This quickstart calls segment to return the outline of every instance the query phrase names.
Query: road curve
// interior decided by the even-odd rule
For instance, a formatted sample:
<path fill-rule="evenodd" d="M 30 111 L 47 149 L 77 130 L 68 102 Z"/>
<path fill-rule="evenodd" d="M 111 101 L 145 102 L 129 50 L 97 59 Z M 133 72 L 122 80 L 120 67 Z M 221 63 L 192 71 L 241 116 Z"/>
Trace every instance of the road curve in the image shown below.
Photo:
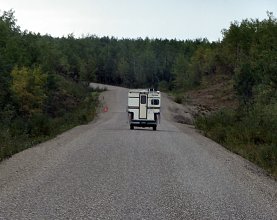
<path fill-rule="evenodd" d="M 219 145 L 195 132 L 192 128 L 177 124 L 171 121 L 168 107 L 173 104 L 163 94 L 162 105 L 163 110 L 162 120 L 156 131 L 147 128 L 141 129 L 129 130 L 126 113 L 127 97 L 127 89 L 110 86 L 106 92 L 101 96 L 104 106 L 108 106 L 108 112 L 102 112 L 96 120 L 90 124 L 77 127 L 49 141 L 15 155 L 0 164 L 0 219 L 252 219 L 277 219 L 277 183 L 268 177 L 257 167 L 240 157 L 229 152 Z"/>

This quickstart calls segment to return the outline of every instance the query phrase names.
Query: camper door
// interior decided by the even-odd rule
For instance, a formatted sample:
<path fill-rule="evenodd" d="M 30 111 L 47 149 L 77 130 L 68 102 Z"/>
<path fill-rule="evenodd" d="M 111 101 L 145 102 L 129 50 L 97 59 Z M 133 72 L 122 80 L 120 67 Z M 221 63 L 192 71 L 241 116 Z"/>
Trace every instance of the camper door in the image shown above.
<path fill-rule="evenodd" d="M 147 119 L 147 94 L 140 93 L 140 97 L 139 112 L 139 118 L 142 119 Z"/>

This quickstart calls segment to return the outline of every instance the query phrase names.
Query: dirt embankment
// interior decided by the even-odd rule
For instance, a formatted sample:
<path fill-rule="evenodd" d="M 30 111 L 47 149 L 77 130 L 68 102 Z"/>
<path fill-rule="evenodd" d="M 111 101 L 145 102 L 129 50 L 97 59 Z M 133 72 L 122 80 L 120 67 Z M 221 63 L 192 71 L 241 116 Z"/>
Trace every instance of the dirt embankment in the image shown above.
<path fill-rule="evenodd" d="M 196 117 L 208 115 L 219 110 L 223 108 L 229 108 L 233 109 L 238 106 L 238 102 L 235 96 L 235 93 L 233 87 L 233 81 L 229 78 L 225 76 L 212 76 L 214 77 L 204 78 L 199 88 L 189 91 L 188 91 L 182 95 L 182 104 L 175 103 L 167 106 L 169 112 L 171 112 L 172 118 L 175 122 L 192 125 Z M 174 97 L 165 95 L 167 99 L 174 100 Z"/>
<path fill-rule="evenodd" d="M 173 97 L 163 93 L 162 106 L 165 106 L 165 109 L 162 109 L 162 113 L 165 118 L 171 121 L 174 121 L 179 123 L 192 125 L 194 122 L 194 118 L 193 113 L 188 105 L 179 104 L 173 101 Z"/>

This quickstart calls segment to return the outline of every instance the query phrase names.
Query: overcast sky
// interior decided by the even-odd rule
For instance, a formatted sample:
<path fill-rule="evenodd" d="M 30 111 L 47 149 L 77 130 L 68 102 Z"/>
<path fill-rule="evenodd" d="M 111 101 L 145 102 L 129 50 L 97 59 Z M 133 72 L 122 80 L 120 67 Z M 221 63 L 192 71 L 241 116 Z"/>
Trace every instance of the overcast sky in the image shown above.
<path fill-rule="evenodd" d="M 217 41 L 221 36 L 221 30 L 229 27 L 230 23 L 235 20 L 240 21 L 246 18 L 256 18 L 263 19 L 267 17 L 266 11 L 273 12 L 275 17 L 277 13 L 277 0 L 77 0 L 0 0 L 0 11 L 12 9 L 15 11 L 15 16 L 21 29 L 43 34 L 49 34 L 54 37 L 61 37 L 73 33 L 75 37 L 80 37 L 87 34 L 100 36 L 113 36 L 119 38 L 136 38 L 140 37 L 176 39 L 184 40 L 187 39 L 206 38 L 211 41 Z"/>

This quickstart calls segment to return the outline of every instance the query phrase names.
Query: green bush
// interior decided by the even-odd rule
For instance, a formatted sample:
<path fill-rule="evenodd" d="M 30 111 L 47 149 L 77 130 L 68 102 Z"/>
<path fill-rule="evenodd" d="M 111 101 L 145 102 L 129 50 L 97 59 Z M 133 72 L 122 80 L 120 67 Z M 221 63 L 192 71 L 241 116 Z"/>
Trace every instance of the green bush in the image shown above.
<path fill-rule="evenodd" d="M 78 87 L 73 90 L 69 91 L 64 90 L 64 94 L 69 94 L 72 99 L 67 102 L 75 102 L 76 100 L 75 94 L 70 94 L 70 92 L 79 92 L 78 105 L 75 105 L 69 109 L 65 106 L 59 105 L 59 111 L 64 113 L 60 115 L 54 114 L 54 117 L 46 111 L 33 113 L 31 117 L 14 117 L 13 108 L 9 108 L 1 113 L 1 117 L 5 114 L 6 118 L 1 118 L 0 125 L 0 161 L 14 154 L 41 142 L 51 138 L 62 132 L 63 132 L 75 126 L 89 122 L 94 118 L 98 104 L 98 99 L 99 93 L 85 88 L 80 88 L 78 84 L 74 86 Z M 81 92 L 83 96 L 79 96 Z"/>
<path fill-rule="evenodd" d="M 224 110 L 205 117 L 198 117 L 196 120 L 196 127 L 204 132 L 204 134 L 234 152 L 239 154 L 269 171 L 273 176 L 277 177 L 277 138 L 275 132 L 277 129 L 277 117 L 276 104 L 272 104 L 264 106 L 256 104 L 251 109 L 245 110 Z"/>
<path fill-rule="evenodd" d="M 51 133 L 52 128 L 51 123 L 51 118 L 46 115 L 41 113 L 37 113 L 36 115 L 35 113 L 29 121 L 28 126 L 28 134 L 34 137 L 41 136 L 49 136 Z"/>
<path fill-rule="evenodd" d="M 183 100 L 183 95 L 181 94 L 175 94 L 174 97 L 174 101 L 179 104 L 182 104 Z"/>

